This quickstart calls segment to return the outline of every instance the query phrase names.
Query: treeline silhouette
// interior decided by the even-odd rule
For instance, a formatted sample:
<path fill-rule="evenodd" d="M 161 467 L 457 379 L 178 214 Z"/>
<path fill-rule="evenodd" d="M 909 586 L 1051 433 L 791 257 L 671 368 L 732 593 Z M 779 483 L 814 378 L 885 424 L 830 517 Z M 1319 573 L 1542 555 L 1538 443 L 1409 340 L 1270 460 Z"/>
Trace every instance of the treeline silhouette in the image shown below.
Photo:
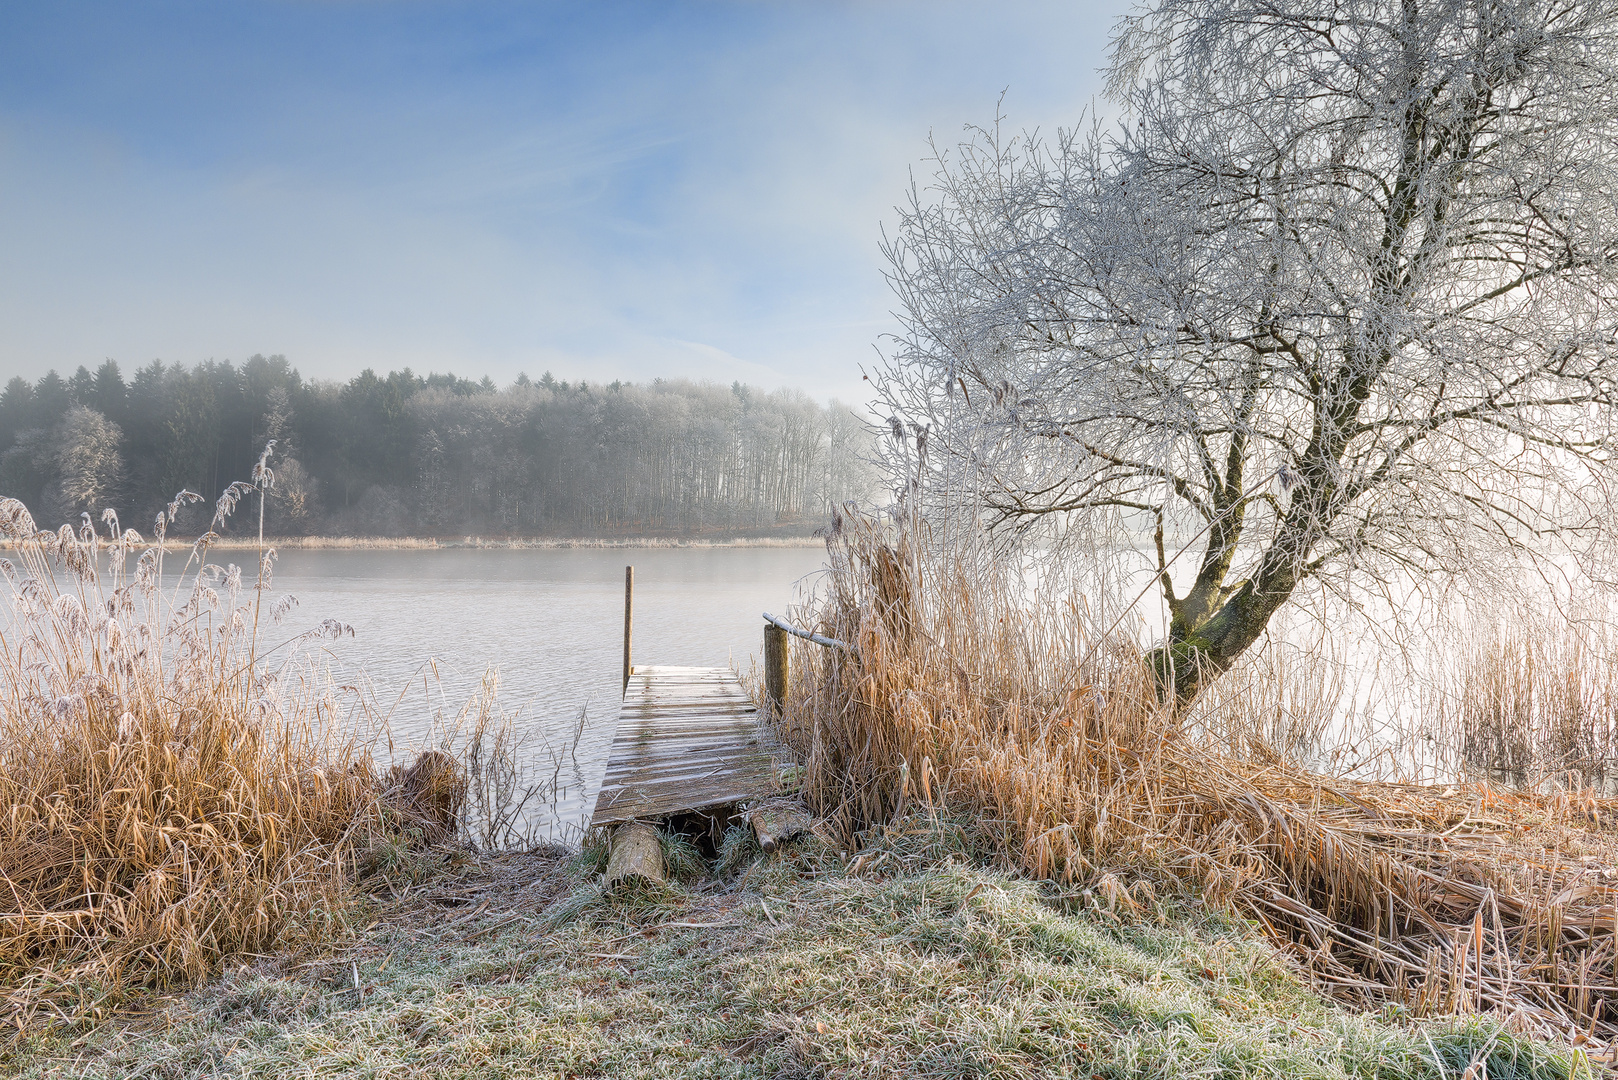
<path fill-rule="evenodd" d="M 450 375 L 366 371 L 345 383 L 304 378 L 281 356 L 255 356 L 240 365 L 211 361 L 190 366 L 152 361 L 126 381 L 114 360 L 64 379 L 53 370 L 35 383 L 13 377 L 0 394 L 0 494 L 23 500 L 43 527 L 116 508 L 124 525 L 149 530 L 154 515 L 182 488 L 209 497 L 175 527 L 197 531 L 207 526 L 207 508 L 226 484 L 247 477 L 266 443 L 274 438 L 276 485 L 266 505 L 267 531 L 276 535 L 672 535 L 809 531 L 839 502 L 864 495 L 871 482 L 862 454 L 868 431 L 846 406 L 818 404 L 802 393 L 661 379 L 647 385 L 519 379 L 505 388 Z"/>

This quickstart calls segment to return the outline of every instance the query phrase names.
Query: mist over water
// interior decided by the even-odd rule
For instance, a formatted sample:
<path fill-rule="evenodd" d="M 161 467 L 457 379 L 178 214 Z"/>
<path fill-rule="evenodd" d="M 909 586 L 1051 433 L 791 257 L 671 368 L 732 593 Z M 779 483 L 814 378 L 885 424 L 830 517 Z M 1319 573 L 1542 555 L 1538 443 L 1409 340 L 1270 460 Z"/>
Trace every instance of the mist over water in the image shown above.
<path fill-rule="evenodd" d="M 393 761 L 407 761 L 411 750 L 434 742 L 434 713 L 450 718 L 477 692 L 487 668 L 498 670 L 500 708 L 519 713 L 526 761 L 549 776 L 558 751 L 571 744 L 581 708 L 587 716 L 576 754 L 566 753 L 555 821 L 541 823 L 542 830 L 562 838 L 587 819 L 603 776 L 620 700 L 624 567 L 636 566 L 634 660 L 640 664 L 723 666 L 733 663 L 744 674 L 762 649 L 762 611 L 781 613 L 814 586 L 825 561 L 823 547 L 713 548 L 450 550 L 288 550 L 279 557 L 274 596 L 295 595 L 299 604 L 268 637 L 272 642 L 334 617 L 354 627 L 355 635 L 325 646 L 339 682 L 368 681 L 378 705 L 389 711 Z M 375 749 L 385 765 L 391 755 L 385 735 Z M 219 552 L 211 562 L 245 561 L 235 552 Z"/>

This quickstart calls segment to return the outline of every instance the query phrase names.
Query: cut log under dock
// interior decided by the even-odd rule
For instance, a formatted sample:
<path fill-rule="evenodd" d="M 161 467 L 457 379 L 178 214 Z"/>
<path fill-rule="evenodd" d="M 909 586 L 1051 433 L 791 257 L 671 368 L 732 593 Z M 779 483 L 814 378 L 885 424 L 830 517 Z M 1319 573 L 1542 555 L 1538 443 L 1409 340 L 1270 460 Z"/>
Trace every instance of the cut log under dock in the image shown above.
<path fill-rule="evenodd" d="M 637 884 L 661 884 L 665 879 L 661 843 L 657 831 L 645 822 L 632 821 L 618 827 L 614 834 L 608 866 L 603 879 L 607 890 Z"/>

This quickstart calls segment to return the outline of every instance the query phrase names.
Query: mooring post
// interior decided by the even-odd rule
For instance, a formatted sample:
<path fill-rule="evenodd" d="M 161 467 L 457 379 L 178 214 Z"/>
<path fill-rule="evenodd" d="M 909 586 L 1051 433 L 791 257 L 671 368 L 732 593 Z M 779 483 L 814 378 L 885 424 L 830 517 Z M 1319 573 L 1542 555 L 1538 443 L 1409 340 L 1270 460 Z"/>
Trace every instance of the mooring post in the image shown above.
<path fill-rule="evenodd" d="M 772 623 L 766 623 L 764 630 L 764 657 L 766 694 L 767 702 L 778 717 L 784 713 L 788 682 L 788 636 L 785 630 Z"/>
<path fill-rule="evenodd" d="M 626 695 L 629 680 L 632 673 L 632 625 L 634 568 L 626 565 L 625 580 L 623 657 L 623 691 Z"/>

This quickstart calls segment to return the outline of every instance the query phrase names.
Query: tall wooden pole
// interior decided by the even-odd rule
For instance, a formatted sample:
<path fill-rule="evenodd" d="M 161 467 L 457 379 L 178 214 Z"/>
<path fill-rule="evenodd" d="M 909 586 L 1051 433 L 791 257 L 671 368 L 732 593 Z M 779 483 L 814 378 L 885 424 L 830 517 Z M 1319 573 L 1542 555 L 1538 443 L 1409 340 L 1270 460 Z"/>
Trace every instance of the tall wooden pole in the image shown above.
<path fill-rule="evenodd" d="M 769 705 L 778 717 L 783 714 L 787 694 L 788 676 L 788 635 L 784 630 L 772 623 L 766 623 L 764 631 L 764 656 L 766 696 Z"/>
<path fill-rule="evenodd" d="M 626 566 L 625 577 L 623 656 L 623 691 L 627 694 L 627 687 L 632 671 L 632 623 L 633 603 L 634 569 L 632 565 Z"/>

